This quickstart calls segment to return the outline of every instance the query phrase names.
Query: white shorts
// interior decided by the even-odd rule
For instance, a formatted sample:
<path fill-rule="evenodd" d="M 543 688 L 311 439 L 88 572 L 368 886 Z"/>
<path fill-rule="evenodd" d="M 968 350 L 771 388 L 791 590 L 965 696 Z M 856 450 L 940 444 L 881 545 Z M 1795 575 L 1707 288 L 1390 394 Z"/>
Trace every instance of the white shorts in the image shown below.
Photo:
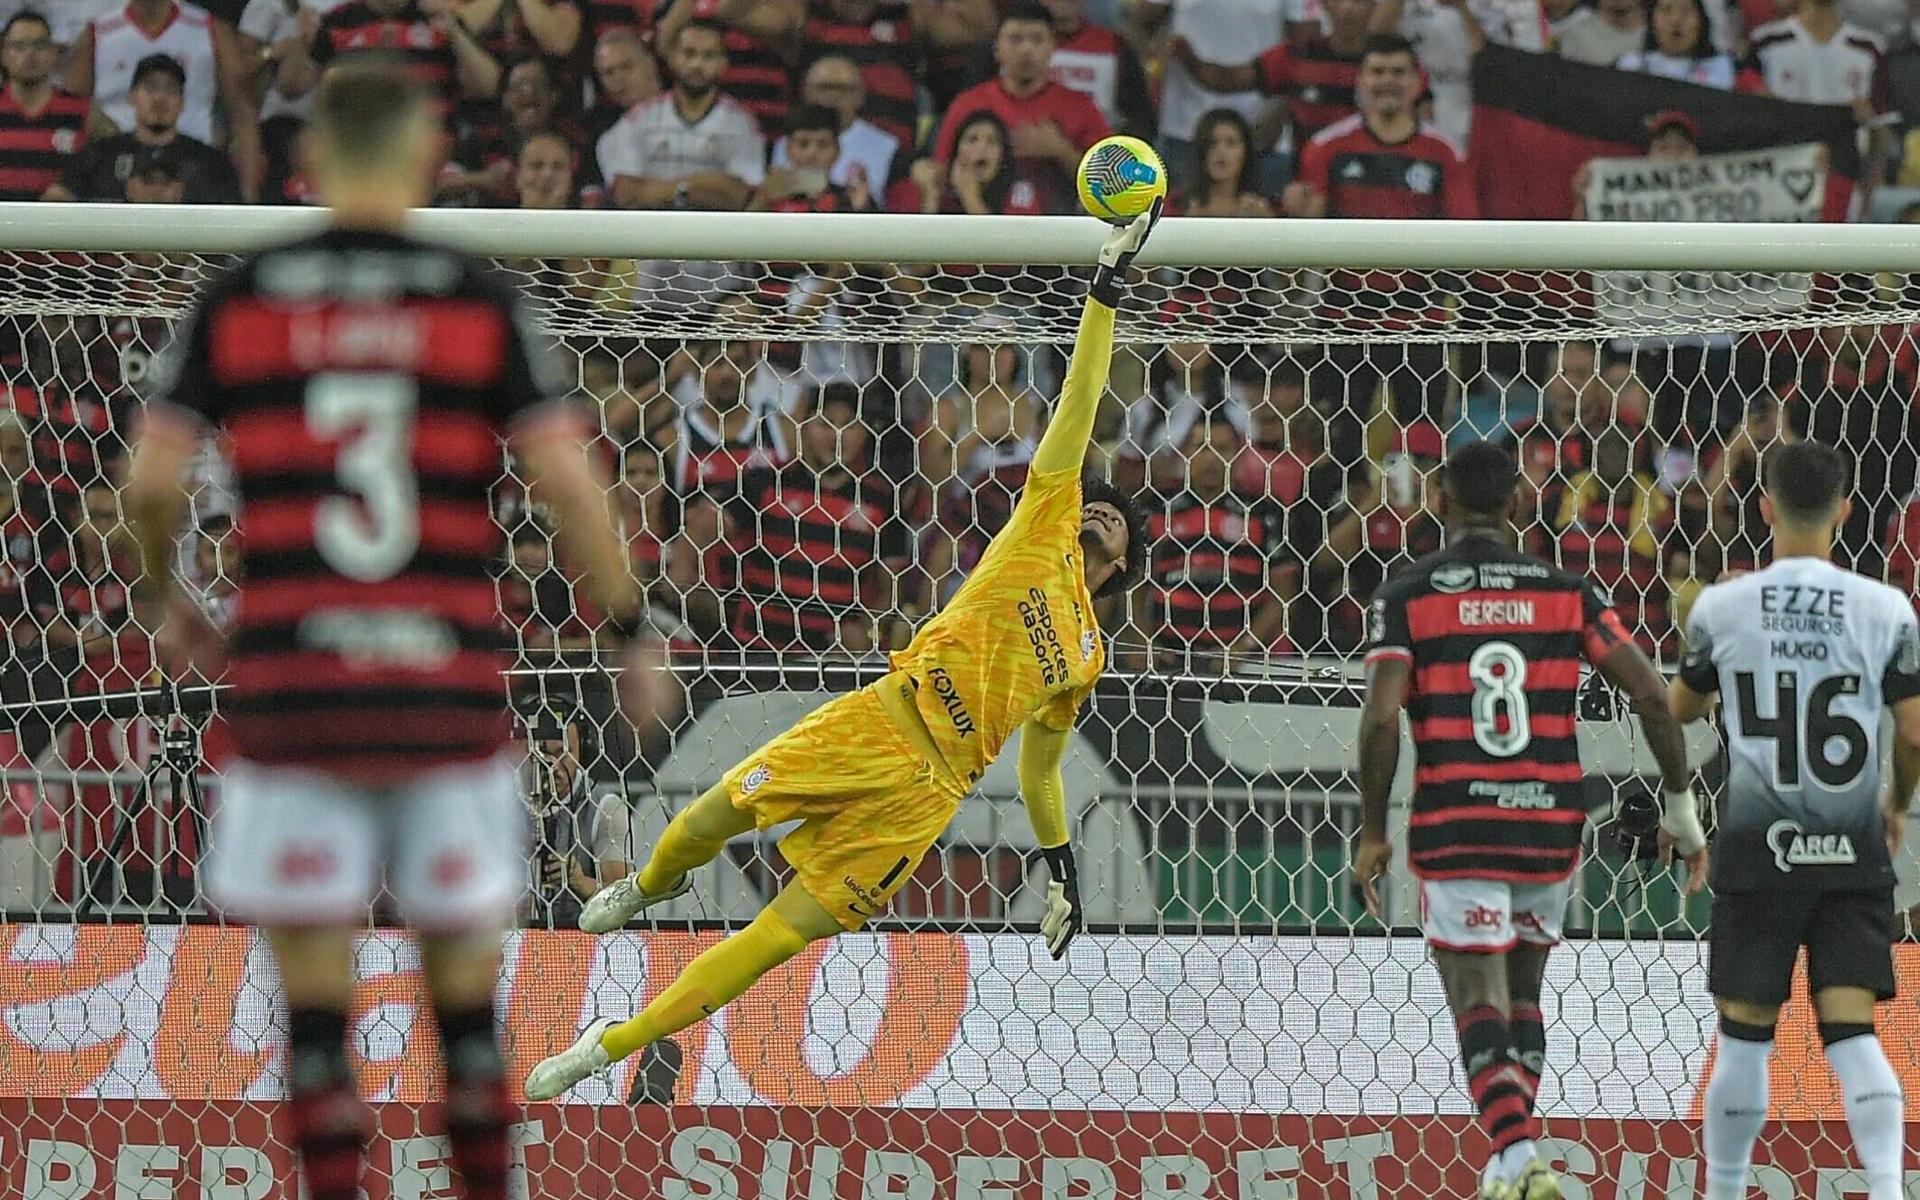
<path fill-rule="evenodd" d="M 1458 951 L 1496 953 L 1512 949 L 1521 942 L 1548 947 L 1560 943 L 1573 876 L 1548 883 L 1518 883 L 1476 878 L 1460 878 L 1421 881 L 1419 887 L 1421 927 L 1426 940 L 1434 947 Z"/>
<path fill-rule="evenodd" d="M 204 878 L 209 898 L 225 912 L 269 926 L 360 925 L 383 883 L 398 902 L 401 915 L 411 926 L 432 932 L 476 932 L 507 927 L 528 885 L 528 815 L 513 765 L 505 757 L 442 767 L 395 786 L 367 786 L 311 769 L 236 761 L 228 765 L 212 820 Z"/>

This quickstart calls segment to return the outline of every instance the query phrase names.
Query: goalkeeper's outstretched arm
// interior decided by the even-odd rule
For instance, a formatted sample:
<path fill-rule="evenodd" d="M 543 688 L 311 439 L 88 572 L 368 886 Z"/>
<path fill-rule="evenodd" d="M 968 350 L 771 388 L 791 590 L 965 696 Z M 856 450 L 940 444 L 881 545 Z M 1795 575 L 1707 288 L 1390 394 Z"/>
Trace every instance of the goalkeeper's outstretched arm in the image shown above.
<path fill-rule="evenodd" d="M 1049 875 L 1047 911 L 1042 920 L 1042 932 L 1052 958 L 1060 959 L 1084 923 L 1075 861 L 1069 841 L 1061 765 L 1073 731 L 1055 729 L 1036 718 L 1023 723 L 1017 765 L 1021 793 Z"/>
<path fill-rule="evenodd" d="M 1112 356 L 1115 318 L 1126 272 L 1160 216 L 1164 202 L 1157 200 L 1149 211 L 1109 235 L 1100 253 L 1100 264 L 1084 307 L 1063 390 L 1033 459 L 1032 470 L 1039 474 L 1081 469 L 1094 426 L 1099 400 L 1108 378 Z"/>

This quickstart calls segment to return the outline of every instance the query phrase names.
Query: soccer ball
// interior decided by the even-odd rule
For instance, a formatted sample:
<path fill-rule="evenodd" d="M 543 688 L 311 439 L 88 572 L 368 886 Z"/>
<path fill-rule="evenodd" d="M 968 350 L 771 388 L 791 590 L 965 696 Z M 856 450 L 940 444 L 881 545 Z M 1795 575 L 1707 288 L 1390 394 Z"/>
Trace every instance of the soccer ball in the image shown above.
<path fill-rule="evenodd" d="M 1144 212 L 1168 190 L 1166 170 L 1159 156 L 1150 145 L 1134 137 L 1110 136 L 1090 147 L 1081 161 L 1077 173 L 1077 187 L 1083 207 L 1089 214 L 1113 224 L 1124 224 Z"/>

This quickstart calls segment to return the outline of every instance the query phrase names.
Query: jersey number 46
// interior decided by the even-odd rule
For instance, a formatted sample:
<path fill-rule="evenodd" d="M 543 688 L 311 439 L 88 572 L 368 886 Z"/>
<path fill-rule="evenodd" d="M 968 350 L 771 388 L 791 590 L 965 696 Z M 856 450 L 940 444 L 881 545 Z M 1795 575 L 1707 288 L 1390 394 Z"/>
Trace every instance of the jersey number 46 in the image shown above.
<path fill-rule="evenodd" d="M 1776 748 L 1776 783 L 1783 791 L 1800 787 L 1803 760 L 1817 782 L 1835 790 L 1855 782 L 1867 763 L 1870 743 L 1866 730 L 1853 717 L 1832 711 L 1832 704 L 1841 697 L 1859 695 L 1862 681 L 1858 675 L 1838 675 L 1824 679 L 1814 687 L 1808 699 L 1804 729 L 1800 728 L 1799 678 L 1784 671 L 1773 678 L 1773 716 L 1761 716 L 1758 701 L 1759 682 L 1754 672 L 1740 672 L 1735 675 L 1738 728 L 1739 736 L 1774 741 Z M 1840 758 L 1828 758 L 1829 747 L 1839 741 Z"/>

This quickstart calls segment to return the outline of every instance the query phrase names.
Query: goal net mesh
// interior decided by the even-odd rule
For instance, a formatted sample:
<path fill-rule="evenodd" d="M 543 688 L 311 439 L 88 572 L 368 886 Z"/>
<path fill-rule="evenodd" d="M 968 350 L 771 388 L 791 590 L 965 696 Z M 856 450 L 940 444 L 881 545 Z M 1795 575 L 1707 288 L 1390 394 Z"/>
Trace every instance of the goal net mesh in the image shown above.
<path fill-rule="evenodd" d="M 1129 294 L 1088 467 L 1142 497 L 1157 535 L 1146 582 L 1099 613 L 1114 665 L 1082 720 L 1065 772 L 1091 931 L 1055 964 L 1034 933 L 1045 884 L 1009 763 L 991 769 L 889 913 L 866 932 L 812 947 L 711 1021 L 681 1035 L 678 1078 L 635 1076 L 630 1063 L 528 1113 L 516 1133 L 516 1187 L 530 1197 L 1403 1197 L 1471 1194 L 1483 1156 L 1403 859 L 1386 883 L 1387 925 L 1367 917 L 1345 868 L 1358 817 L 1353 770 L 1363 606 L 1384 577 L 1438 544 L 1433 469 L 1445 446 L 1478 435 L 1517 443 L 1525 476 L 1517 522 L 1526 546 L 1604 584 L 1645 651 L 1671 666 L 1699 589 L 1767 557 L 1756 464 L 1776 440 L 1812 435 L 1844 447 L 1859 473 L 1840 554 L 1866 573 L 1914 584 L 1918 285 L 1908 276 L 1835 273 L 1381 271 L 1188 267 L 1143 271 Z M 598 622 L 505 463 L 499 595 L 521 649 L 503 691 L 526 717 L 532 856 L 523 926 L 508 939 L 499 995 L 514 1080 L 593 1017 L 631 1013 L 789 877 L 771 840 L 743 839 L 646 927 L 595 940 L 569 931 L 582 895 L 643 858 L 671 812 L 827 695 L 865 682 L 955 586 L 1008 515 L 1069 354 L 1086 275 L 1071 267 L 758 263 L 507 258 L 600 427 L 618 514 L 680 686 L 661 727 L 635 731 L 615 716 Z M 283 1090 L 285 1018 L 263 944 L 204 908 L 196 862 L 229 750 L 215 689 L 162 679 L 129 587 L 132 557 L 116 490 L 152 356 L 222 257 L 0 252 L 0 458 L 7 645 L 0 775 L 0 1191 L 33 1198 L 293 1195 L 272 1115 Z M 1653 763 L 1623 705 L 1590 679 L 1579 702 L 1592 822 L 1567 927 L 1547 978 L 1546 1150 L 1578 1197 L 1688 1197 L 1699 1179 L 1697 1124 L 1713 1029 L 1702 941 L 1706 912 L 1630 837 L 1655 790 Z M 450 1195 L 430 1018 L 416 999 L 418 958 L 376 905 L 358 950 L 353 1056 L 383 1129 L 366 1185 L 372 1198 Z M 1774 1198 L 1860 1189 L 1802 988 L 1784 1018 L 1757 1184 Z M 229 612 L 246 526 L 217 453 L 199 459 L 181 570 L 215 616 Z M 1880 1024 L 1902 1076 L 1920 1069 L 1912 1014 L 1889 1011 Z M 1722 778 L 1714 736 L 1696 728 L 1692 750 L 1710 794 Z"/>

